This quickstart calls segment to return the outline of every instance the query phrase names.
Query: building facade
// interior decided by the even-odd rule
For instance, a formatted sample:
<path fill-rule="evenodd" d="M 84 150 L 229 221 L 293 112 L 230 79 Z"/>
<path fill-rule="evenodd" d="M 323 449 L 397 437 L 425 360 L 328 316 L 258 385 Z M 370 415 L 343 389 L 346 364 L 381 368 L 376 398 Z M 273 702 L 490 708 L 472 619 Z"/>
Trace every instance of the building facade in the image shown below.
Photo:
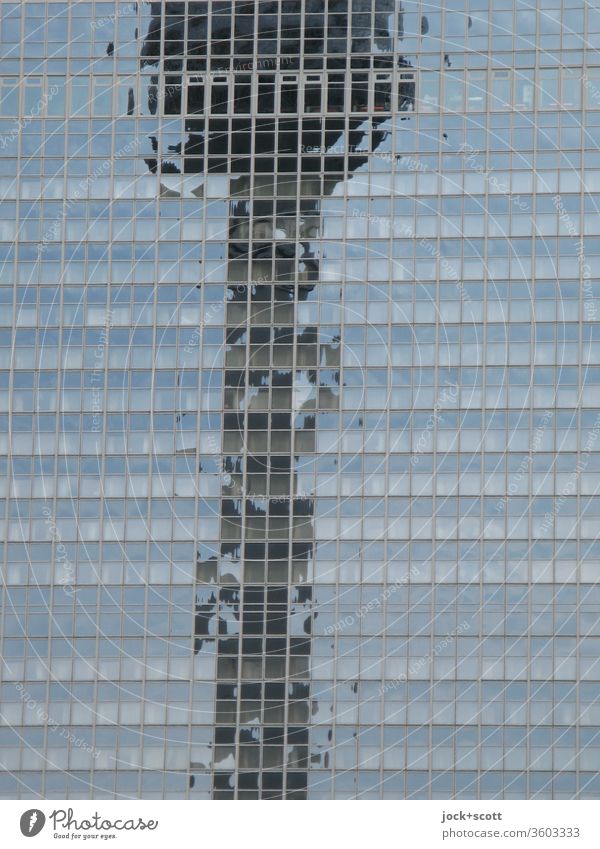
<path fill-rule="evenodd" d="M 349 799 L 598 798 L 600 731 L 599 519 L 600 341 L 595 260 L 600 248 L 596 193 L 600 186 L 600 13 L 581 0 L 451 0 L 443 4 L 405 0 L 205 0 L 201 2 L 0 2 L 0 499 L 3 546 L 0 798 Z"/>

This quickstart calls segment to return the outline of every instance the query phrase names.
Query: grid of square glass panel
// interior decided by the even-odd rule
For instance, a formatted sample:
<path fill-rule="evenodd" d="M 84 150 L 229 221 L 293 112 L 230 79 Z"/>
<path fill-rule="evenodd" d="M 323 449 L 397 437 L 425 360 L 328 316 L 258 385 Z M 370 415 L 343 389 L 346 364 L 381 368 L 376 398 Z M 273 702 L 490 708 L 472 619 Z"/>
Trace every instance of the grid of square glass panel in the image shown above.
<path fill-rule="evenodd" d="M 316 408 L 314 462 L 305 464 L 302 485 L 315 499 L 314 626 L 311 644 L 310 798 L 597 797 L 597 571 L 599 564 L 596 450 L 599 356 L 596 278 L 583 285 L 579 235 L 584 234 L 583 257 L 593 270 L 600 247 L 595 191 L 600 183 L 599 11 L 576 2 L 531 5 L 475 0 L 441 10 L 437 4 L 404 3 L 402 53 L 416 77 L 415 112 L 389 120 L 390 139 L 321 206 L 323 225 L 318 293 L 300 306 L 301 321 L 342 330 L 340 412 Z M 1 2 L 0 9 L 2 100 L 0 107 L 0 323 L 0 459 L 4 550 L 1 796 L 208 798 L 213 786 L 211 770 L 217 671 L 210 644 L 193 655 L 195 556 L 209 557 L 219 544 L 220 470 L 210 435 L 222 431 L 228 174 L 210 175 L 202 203 L 179 177 L 147 173 L 153 134 L 164 152 L 184 135 L 184 113 L 149 116 L 146 102 L 154 71 L 139 64 L 140 39 L 149 29 L 145 4 Z M 285 73 L 305 87 L 331 73 L 325 58 L 302 66 L 263 69 L 264 84 Z M 209 71 L 233 84 L 247 69 L 219 62 L 186 68 L 186 85 Z M 243 64 L 284 53 L 276 38 L 267 53 L 243 52 Z M 78 592 L 66 593 L 60 581 L 73 566 Z M 237 115 L 218 115 L 229 134 Z M 323 120 L 340 120 L 323 105 Z M 545 516 L 558 509 L 549 533 Z M 48 729 L 38 707 L 57 725 Z"/>

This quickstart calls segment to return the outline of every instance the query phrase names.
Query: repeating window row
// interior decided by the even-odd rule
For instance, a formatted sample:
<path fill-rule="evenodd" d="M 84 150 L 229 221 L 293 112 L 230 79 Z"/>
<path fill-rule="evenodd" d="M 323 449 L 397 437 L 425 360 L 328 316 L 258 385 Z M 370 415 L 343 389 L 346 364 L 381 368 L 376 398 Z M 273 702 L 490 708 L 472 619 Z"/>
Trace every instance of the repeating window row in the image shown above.
<path fill-rule="evenodd" d="M 397 68 L 393 71 L 314 72 L 290 73 L 285 72 L 182 74 L 160 77 L 144 77 L 147 87 L 144 98 L 160 102 L 163 115 L 210 115 L 311 114 L 374 114 L 409 111 L 492 112 L 509 110 L 558 109 L 600 109 L 600 68 L 591 68 L 584 72 L 576 68 L 541 68 L 453 71 L 432 71 Z M 70 115 L 80 117 L 90 114 L 97 117 L 135 114 L 138 109 L 135 92 L 139 78 L 83 75 L 73 77 L 67 82 L 66 77 L 4 77 L 0 83 L 0 115 L 34 118 Z"/>

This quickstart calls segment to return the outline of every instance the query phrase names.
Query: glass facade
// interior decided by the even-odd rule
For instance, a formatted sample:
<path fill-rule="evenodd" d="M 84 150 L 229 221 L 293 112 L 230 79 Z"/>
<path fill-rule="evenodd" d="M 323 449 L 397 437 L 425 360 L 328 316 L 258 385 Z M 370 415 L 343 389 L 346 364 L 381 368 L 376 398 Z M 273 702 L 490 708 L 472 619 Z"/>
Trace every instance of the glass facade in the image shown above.
<path fill-rule="evenodd" d="M 600 552 L 599 533 L 600 332 L 596 264 L 600 250 L 600 11 L 581 0 L 447 0 L 204 0 L 200 2 L 0 2 L 0 522 L 3 560 L 1 596 L 0 798 L 97 799 L 594 799 L 600 797 Z"/>

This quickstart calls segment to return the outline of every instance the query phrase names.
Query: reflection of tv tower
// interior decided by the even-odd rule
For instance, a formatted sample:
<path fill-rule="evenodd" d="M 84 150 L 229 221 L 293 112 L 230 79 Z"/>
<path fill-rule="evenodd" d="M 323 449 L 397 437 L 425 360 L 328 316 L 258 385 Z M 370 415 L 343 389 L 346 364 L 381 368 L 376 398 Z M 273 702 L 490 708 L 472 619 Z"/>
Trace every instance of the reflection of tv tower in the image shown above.
<path fill-rule="evenodd" d="M 183 158 L 182 169 L 163 159 L 155 141 L 156 158 L 147 162 L 153 171 L 230 175 L 228 236 L 226 338 L 219 553 L 197 564 L 196 651 L 201 652 L 208 641 L 216 643 L 217 680 L 212 771 L 214 798 L 306 798 L 309 766 L 310 666 L 312 615 L 313 500 L 299 483 L 315 452 L 317 412 L 338 410 L 339 334 L 302 323 L 299 306 L 318 297 L 321 201 L 380 144 L 386 134 L 382 126 L 394 111 L 412 109 L 414 85 L 404 62 L 393 53 L 390 28 L 395 0 L 305 0 L 301 2 L 212 2 L 151 4 L 153 17 L 144 45 L 143 64 L 163 66 L 151 89 L 150 108 L 170 116 L 185 115 L 186 141 L 177 147 Z M 204 765 L 191 765 L 192 772 L 207 771 Z"/>
<path fill-rule="evenodd" d="M 31 833 L 37 821 L 38 817 L 37 811 L 33 811 L 29 822 L 29 833 Z"/>

